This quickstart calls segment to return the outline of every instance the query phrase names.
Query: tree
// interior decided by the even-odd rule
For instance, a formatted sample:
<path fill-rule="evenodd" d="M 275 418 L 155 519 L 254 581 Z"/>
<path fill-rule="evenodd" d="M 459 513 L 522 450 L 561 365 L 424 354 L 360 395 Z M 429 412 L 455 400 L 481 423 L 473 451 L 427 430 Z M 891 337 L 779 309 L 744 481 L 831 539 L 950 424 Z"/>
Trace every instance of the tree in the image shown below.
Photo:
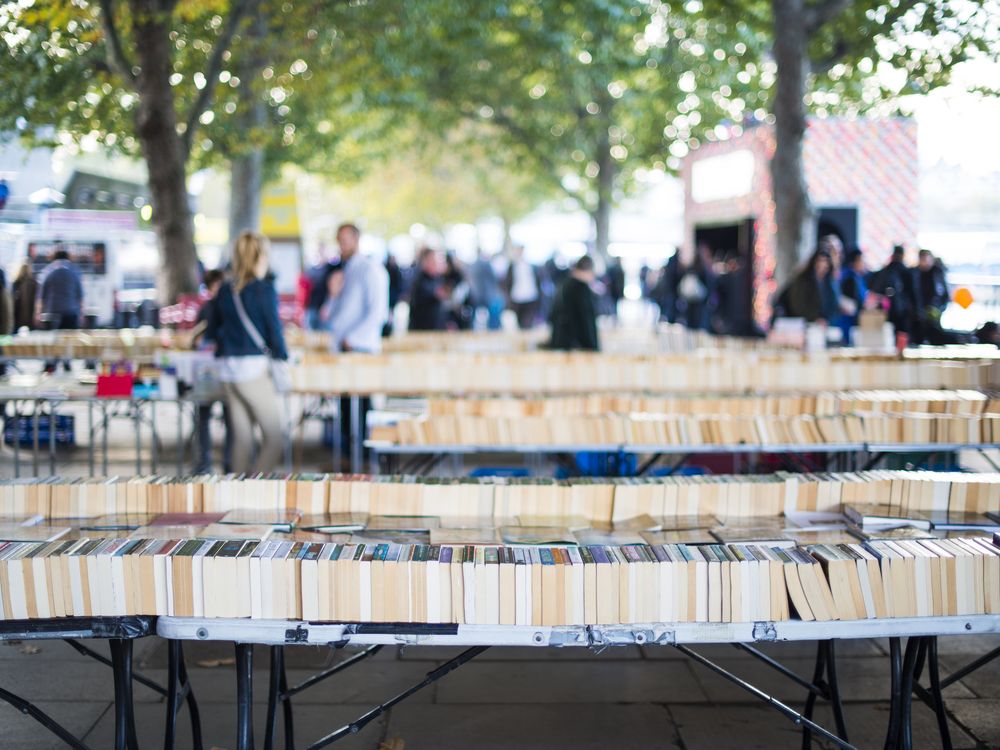
<path fill-rule="evenodd" d="M 811 252 L 815 235 L 815 216 L 805 181 L 802 152 L 809 107 L 822 113 L 860 113 L 904 94 L 922 93 L 948 82 L 954 66 L 972 57 L 984 55 L 997 59 L 996 20 L 1000 8 L 995 0 L 947 0 L 939 3 L 922 0 L 757 0 L 736 5 L 721 0 L 697 2 L 699 16 L 770 41 L 753 49 L 765 55 L 757 60 L 747 57 L 747 66 L 759 67 L 773 64 L 776 73 L 770 106 L 775 122 L 776 149 L 771 165 L 777 232 L 776 278 L 779 285 L 789 278 L 802 259 Z M 891 70 L 902 83 L 892 84 Z"/>
<path fill-rule="evenodd" d="M 154 224 L 163 260 L 164 290 L 167 299 L 198 288 L 193 226 L 186 185 L 187 162 L 203 116 L 212 102 L 215 86 L 191 84 L 186 108 L 178 108 L 175 50 L 184 28 L 199 24 L 214 31 L 207 40 L 201 40 L 204 51 L 201 81 L 216 81 L 233 37 L 246 14 L 254 12 L 257 0 L 231 0 L 227 3 L 180 3 L 176 0 L 101 0 L 95 3 L 36 2 L 33 6 L 9 9 L 1 19 L 9 54 L 4 57 L 5 80 L 12 85 L 4 93 L 0 130 L 11 124 L 30 135 L 47 126 L 69 132 L 100 137 L 114 145 L 121 136 L 125 149 L 138 149 L 147 165 Z"/>
<path fill-rule="evenodd" d="M 496 146 L 510 152 L 512 160 L 567 194 L 592 216 L 596 251 L 607 254 L 612 205 L 633 186 L 638 169 L 677 167 L 677 157 L 668 153 L 677 136 L 667 126 L 687 110 L 695 86 L 681 75 L 699 64 L 689 42 L 708 39 L 715 31 L 708 25 L 685 30 L 686 18 L 663 3 L 613 0 L 552 0 L 470 3 L 457 0 L 429 0 L 407 4 L 401 24 L 388 27 L 374 55 L 396 84 L 395 104 L 423 107 L 429 126 L 442 131 L 463 120 L 490 124 L 497 134 Z M 698 116 L 713 125 L 729 115 L 707 100 Z"/>
<path fill-rule="evenodd" d="M 0 61 L 5 85 L 0 94 L 0 132 L 14 132 L 35 144 L 62 144 L 65 137 L 142 158 L 148 168 L 154 223 L 160 244 L 164 271 L 164 295 L 168 300 L 197 288 L 193 224 L 186 188 L 187 170 L 222 165 L 234 166 L 234 226 L 254 226 L 263 179 L 291 160 L 330 171 L 337 145 L 355 145 L 367 135 L 374 147 L 395 123 L 355 86 L 364 63 L 352 38 L 345 39 L 344 26 L 355 27 L 362 40 L 370 37 L 387 10 L 354 3 L 305 0 L 134 0 L 65 3 L 59 0 L 38 0 L 30 6 L 9 4 L 0 8 L 0 35 L 6 46 Z M 350 164 L 345 171 L 353 173 L 359 164 Z"/>

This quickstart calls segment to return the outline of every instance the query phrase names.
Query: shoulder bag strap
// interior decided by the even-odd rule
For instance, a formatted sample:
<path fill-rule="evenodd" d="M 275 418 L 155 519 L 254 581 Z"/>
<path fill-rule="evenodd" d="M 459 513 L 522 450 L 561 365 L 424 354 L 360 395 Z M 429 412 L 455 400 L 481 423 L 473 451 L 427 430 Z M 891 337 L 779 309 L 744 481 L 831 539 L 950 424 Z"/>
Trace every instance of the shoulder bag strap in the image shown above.
<path fill-rule="evenodd" d="M 250 319 L 242 303 L 240 292 L 234 287 L 232 287 L 234 303 L 241 322 L 246 332 L 253 342 L 265 355 L 270 356 L 270 350 L 259 331 Z"/>

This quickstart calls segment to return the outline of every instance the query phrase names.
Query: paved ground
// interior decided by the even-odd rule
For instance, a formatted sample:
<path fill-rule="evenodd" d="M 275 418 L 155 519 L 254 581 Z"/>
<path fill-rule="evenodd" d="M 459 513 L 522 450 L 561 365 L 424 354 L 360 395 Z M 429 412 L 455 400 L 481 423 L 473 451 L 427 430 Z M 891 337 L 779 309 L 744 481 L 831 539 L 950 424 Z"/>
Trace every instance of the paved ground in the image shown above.
<path fill-rule="evenodd" d="M 471 663 L 404 702 L 358 734 L 332 746 L 370 750 L 457 750 L 506 748 L 558 750 L 682 748 L 704 750 L 800 747 L 800 736 L 793 724 L 740 690 L 669 648 L 630 648 L 594 653 L 572 649 L 512 649 L 487 651 Z M 61 642 L 33 644 L 0 644 L 0 686 L 32 700 L 95 748 L 110 748 L 113 734 L 112 685 L 109 669 L 83 656 Z M 386 648 L 377 656 L 301 694 L 295 701 L 295 728 L 299 748 L 350 721 L 415 682 L 456 652 L 445 648 Z M 861 641 L 841 644 L 838 662 L 851 741 L 863 749 L 882 746 L 888 707 L 887 661 L 883 642 Z M 196 693 L 201 704 L 206 749 L 235 747 L 235 692 L 231 647 L 215 644 L 188 644 L 187 656 Z M 956 748 L 1000 748 L 1000 660 L 946 690 L 953 743 Z M 732 647 L 701 648 L 702 652 L 798 709 L 804 698 L 802 689 Z M 8 750 L 39 750 L 64 746 L 29 719 L 5 704 L 0 709 L 0 746 Z M 156 693 L 139 686 L 136 693 L 141 748 L 161 747 L 165 705 Z M 944 674 L 1000 644 L 1000 636 L 943 640 L 941 647 Z M 289 651 L 289 680 L 294 684 L 346 654 L 321 648 L 300 647 Z M 137 669 L 162 682 L 166 677 L 165 643 L 150 638 L 136 644 Z M 811 644 L 777 644 L 767 650 L 805 677 L 812 671 Z M 921 705 L 914 705 L 916 748 L 940 747 L 933 714 Z M 262 744 L 267 655 L 262 648 L 256 654 L 255 696 L 258 746 Z M 178 748 L 190 748 L 190 732 L 183 715 Z M 822 706 L 817 715 L 825 725 L 832 725 L 828 709 Z"/>

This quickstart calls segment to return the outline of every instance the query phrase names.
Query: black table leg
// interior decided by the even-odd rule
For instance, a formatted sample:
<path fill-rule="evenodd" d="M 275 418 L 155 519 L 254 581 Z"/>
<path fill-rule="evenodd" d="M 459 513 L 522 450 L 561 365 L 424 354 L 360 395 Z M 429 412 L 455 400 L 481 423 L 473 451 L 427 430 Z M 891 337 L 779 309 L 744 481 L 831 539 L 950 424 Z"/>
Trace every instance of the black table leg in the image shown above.
<path fill-rule="evenodd" d="M 235 645 L 236 657 L 237 689 L 237 750 L 254 750 L 252 698 L 253 666 L 253 644 L 238 643 Z"/>
<path fill-rule="evenodd" d="M 824 642 L 827 651 L 826 660 L 827 677 L 829 697 L 832 707 L 838 736 L 846 742 L 849 742 L 837 674 L 836 661 L 835 640 L 831 639 Z"/>
<path fill-rule="evenodd" d="M 180 663 L 179 653 L 180 649 L 180 640 L 167 640 L 168 652 L 168 668 L 165 727 L 164 734 L 164 750 L 173 750 L 175 746 L 176 725 L 178 708 L 182 691 L 179 671 Z"/>
<path fill-rule="evenodd" d="M 282 657 L 280 668 L 280 694 L 282 698 L 285 742 L 285 746 L 284 750 L 294 750 L 295 743 L 294 738 L 294 731 L 293 712 L 291 698 L 287 693 L 288 689 L 286 666 L 284 658 Z"/>
<path fill-rule="evenodd" d="M 899 747 L 903 750 L 912 750 L 912 698 L 914 683 L 914 674 L 922 641 L 921 637 L 912 637 L 908 640 L 905 652 L 901 677 L 900 714 L 900 740 Z"/>
<path fill-rule="evenodd" d="M 88 746 L 59 724 L 47 714 L 28 701 L 0 687 L 0 701 L 8 703 L 23 714 L 31 717 L 48 730 L 60 738 L 66 745 L 74 750 L 91 750 Z"/>
<path fill-rule="evenodd" d="M 192 731 L 192 742 L 193 750 L 203 750 L 203 744 L 200 719 L 200 713 L 196 699 L 188 677 L 181 642 L 177 641 L 178 645 L 179 667 L 179 676 L 181 684 L 186 688 L 186 696 L 190 718 Z"/>
<path fill-rule="evenodd" d="M 284 658 L 284 647 L 280 645 L 275 645 L 270 647 L 270 664 L 269 685 L 264 744 L 264 750 L 273 750 L 275 738 L 277 719 L 277 705 L 281 688 L 281 675 Z"/>
<path fill-rule="evenodd" d="M 900 726 L 901 700 L 902 666 L 901 646 L 899 637 L 889 638 L 890 652 L 889 660 L 890 664 L 891 686 L 889 720 L 884 750 L 897 750 L 899 740 Z"/>
<path fill-rule="evenodd" d="M 813 676 L 812 681 L 812 685 L 819 685 L 822 679 L 825 669 L 825 663 L 827 654 L 823 641 L 817 642 L 817 651 Z M 813 691 L 809 691 L 804 709 L 803 714 L 807 719 L 811 720 L 813 715 L 817 694 Z M 812 733 L 808 725 L 803 727 L 802 742 L 802 746 L 803 750 L 809 750 L 812 746 Z"/>
<path fill-rule="evenodd" d="M 934 701 L 934 708 L 937 719 L 943 750 L 951 750 L 952 746 L 947 716 L 945 710 L 939 673 L 938 652 L 938 641 L 936 636 L 932 636 L 927 639 L 927 661 L 931 695 Z"/>
<path fill-rule="evenodd" d="M 138 745 L 134 717 L 134 710 L 132 686 L 132 648 L 133 644 L 131 639 L 110 639 L 109 642 L 113 666 L 115 690 L 115 750 L 138 750 Z"/>

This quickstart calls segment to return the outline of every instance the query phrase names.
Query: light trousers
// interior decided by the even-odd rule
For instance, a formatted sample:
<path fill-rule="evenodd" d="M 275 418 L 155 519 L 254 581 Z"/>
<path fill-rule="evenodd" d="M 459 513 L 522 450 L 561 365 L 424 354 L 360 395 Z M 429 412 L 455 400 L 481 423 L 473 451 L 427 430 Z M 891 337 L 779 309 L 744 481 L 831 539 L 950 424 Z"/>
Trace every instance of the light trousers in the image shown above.
<path fill-rule="evenodd" d="M 232 440 L 232 471 L 238 473 L 273 472 L 281 463 L 283 451 L 282 422 L 280 400 L 269 374 L 265 373 L 258 378 L 245 382 L 225 384 L 226 402 L 229 414 L 229 428 Z M 261 441 L 256 460 L 253 460 L 253 429 L 255 425 L 261 430 Z"/>

